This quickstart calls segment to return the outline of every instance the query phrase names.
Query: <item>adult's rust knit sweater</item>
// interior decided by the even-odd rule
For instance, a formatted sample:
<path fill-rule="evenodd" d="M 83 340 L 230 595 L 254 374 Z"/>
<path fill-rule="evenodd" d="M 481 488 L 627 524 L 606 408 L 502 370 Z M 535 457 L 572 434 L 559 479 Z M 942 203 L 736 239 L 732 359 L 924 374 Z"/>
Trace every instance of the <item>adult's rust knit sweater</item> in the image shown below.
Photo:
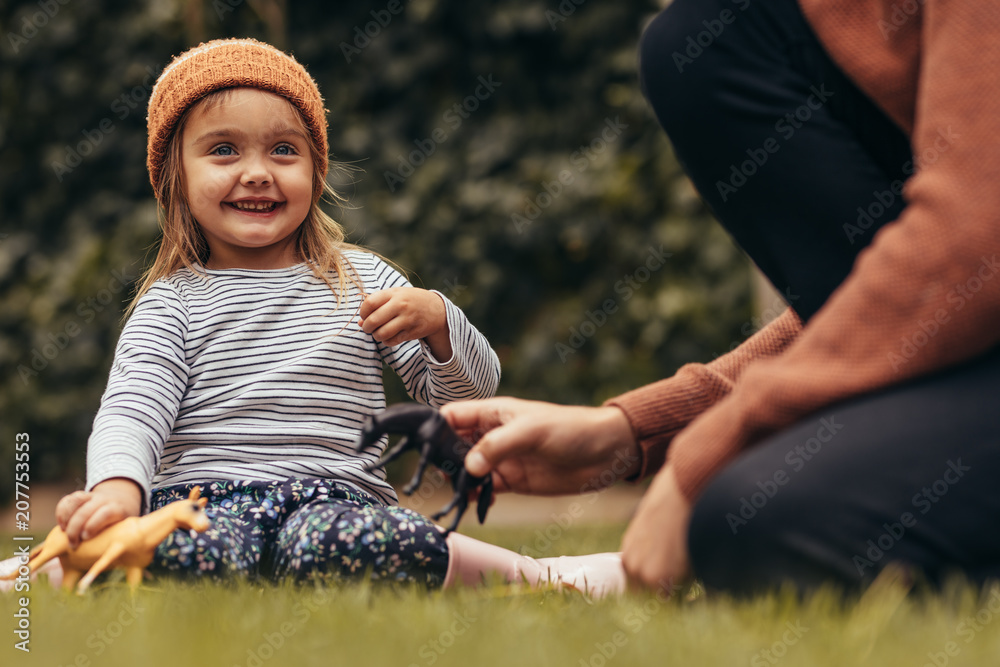
<path fill-rule="evenodd" d="M 790 309 L 734 351 L 708 364 L 687 364 L 672 377 L 607 401 L 625 411 L 644 454 L 642 475 L 653 473 L 669 460 L 684 494 L 693 500 L 710 478 L 744 449 L 828 405 L 972 360 L 1000 343 L 1000 5 L 990 0 L 799 0 L 804 14 L 835 63 L 909 135 L 917 170 L 904 186 L 905 209 L 898 219 L 882 227 L 858 257 L 850 274 L 805 326 Z"/>

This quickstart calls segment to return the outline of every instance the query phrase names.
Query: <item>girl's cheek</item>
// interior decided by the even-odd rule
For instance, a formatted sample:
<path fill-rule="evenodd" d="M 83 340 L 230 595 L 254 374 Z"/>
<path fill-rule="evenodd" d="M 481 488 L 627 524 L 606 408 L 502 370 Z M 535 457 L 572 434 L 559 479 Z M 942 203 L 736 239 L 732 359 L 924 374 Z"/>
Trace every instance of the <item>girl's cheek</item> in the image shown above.
<path fill-rule="evenodd" d="M 212 204 L 223 198 L 230 191 L 230 179 L 226 175 L 216 174 L 209 177 L 201 183 L 196 194 L 196 198 L 200 204 Z"/>

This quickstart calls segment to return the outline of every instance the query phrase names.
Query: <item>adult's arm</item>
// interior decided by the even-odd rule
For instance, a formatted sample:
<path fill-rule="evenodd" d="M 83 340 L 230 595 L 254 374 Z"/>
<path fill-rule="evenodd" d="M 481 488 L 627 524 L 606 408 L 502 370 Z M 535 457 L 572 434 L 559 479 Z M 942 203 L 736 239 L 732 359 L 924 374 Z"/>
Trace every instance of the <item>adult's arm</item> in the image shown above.
<path fill-rule="evenodd" d="M 641 471 L 652 472 L 662 464 L 665 450 L 674 434 L 719 397 L 727 393 L 738 376 L 755 359 L 779 352 L 800 329 L 798 318 L 789 310 L 738 348 L 709 364 L 689 364 L 673 377 L 613 399 L 600 408 L 562 405 L 504 397 L 480 401 L 464 401 L 444 406 L 441 411 L 461 436 L 477 441 L 464 463 L 473 475 L 484 475 L 493 470 L 497 490 L 544 495 L 592 492 L 621 479 L 638 479 Z"/>
<path fill-rule="evenodd" d="M 730 393 L 738 379 L 753 362 L 780 354 L 795 338 L 801 330 L 801 322 L 793 309 L 789 308 L 777 318 L 748 339 L 737 348 L 707 364 L 690 363 L 682 367 L 671 377 L 645 386 L 608 400 L 604 404 L 617 407 L 625 413 L 640 449 L 642 459 L 638 479 L 653 474 L 663 465 L 667 451 L 673 438 L 697 417 Z"/>

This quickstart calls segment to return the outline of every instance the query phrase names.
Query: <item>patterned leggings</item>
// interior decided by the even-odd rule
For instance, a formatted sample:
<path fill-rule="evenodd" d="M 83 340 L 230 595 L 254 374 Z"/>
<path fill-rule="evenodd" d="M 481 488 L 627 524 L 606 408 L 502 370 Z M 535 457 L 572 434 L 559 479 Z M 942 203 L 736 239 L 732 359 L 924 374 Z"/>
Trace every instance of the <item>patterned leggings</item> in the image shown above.
<path fill-rule="evenodd" d="M 205 513 L 213 520 L 210 529 L 192 538 L 188 531 L 176 530 L 159 545 L 149 569 L 155 574 L 179 574 L 220 578 L 238 575 L 279 580 L 288 577 L 298 580 L 325 574 L 343 577 L 358 577 L 370 570 L 372 579 L 420 583 L 434 588 L 442 585 L 448 565 L 448 549 L 440 529 L 426 518 L 408 509 L 383 505 L 375 497 L 347 485 L 323 479 L 291 479 L 283 482 L 225 481 L 167 487 L 152 491 L 152 510 L 187 497 L 193 486 L 201 486 L 201 496 L 209 498 Z"/>

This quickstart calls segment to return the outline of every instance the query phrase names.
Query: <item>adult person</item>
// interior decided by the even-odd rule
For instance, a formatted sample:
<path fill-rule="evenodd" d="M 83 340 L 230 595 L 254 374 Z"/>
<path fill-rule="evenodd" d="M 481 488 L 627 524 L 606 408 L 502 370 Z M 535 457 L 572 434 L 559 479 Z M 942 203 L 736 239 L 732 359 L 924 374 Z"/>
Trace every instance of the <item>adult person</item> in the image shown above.
<path fill-rule="evenodd" d="M 641 44 L 640 69 L 643 88 L 688 175 L 717 216 L 780 292 L 797 295 L 789 310 L 734 351 L 710 363 L 685 365 L 674 376 L 609 400 L 601 407 L 556 406 L 507 398 L 448 405 L 445 416 L 465 434 L 485 432 L 465 461 L 473 475 L 492 470 L 500 489 L 539 494 L 578 492 L 616 461 L 636 460 L 623 475 L 654 478 L 622 540 L 624 566 L 633 582 L 656 588 L 693 572 L 711 587 L 745 594 L 790 581 L 804 590 L 829 581 L 849 588 L 864 585 L 892 560 L 907 563 L 936 583 L 956 569 L 977 581 L 1000 575 L 1000 532 L 991 529 L 1000 517 L 1000 417 L 995 409 L 1000 385 L 1000 140 L 1000 5 L 938 0 L 676 0 L 649 25 Z"/>

